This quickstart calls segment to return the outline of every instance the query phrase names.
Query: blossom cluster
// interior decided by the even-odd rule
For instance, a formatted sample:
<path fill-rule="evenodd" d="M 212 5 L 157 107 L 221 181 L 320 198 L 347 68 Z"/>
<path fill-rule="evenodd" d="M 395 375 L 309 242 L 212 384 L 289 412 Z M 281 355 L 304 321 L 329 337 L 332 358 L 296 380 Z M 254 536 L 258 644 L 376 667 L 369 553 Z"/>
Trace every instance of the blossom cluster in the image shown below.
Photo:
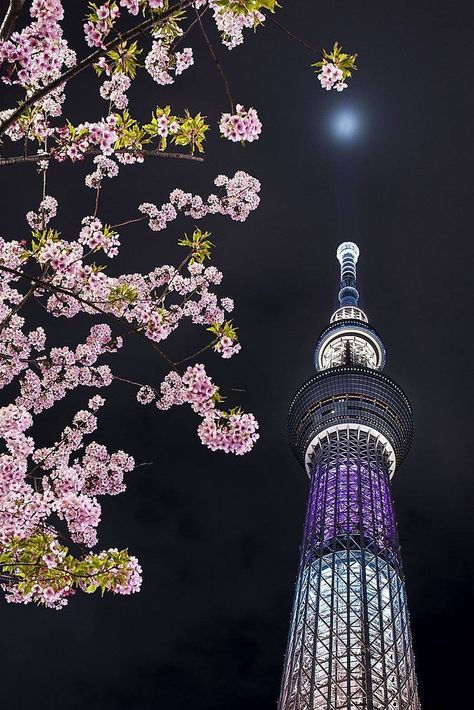
<path fill-rule="evenodd" d="M 259 437 L 258 430 L 258 424 L 254 416 L 237 411 L 228 413 L 215 410 L 208 414 L 198 428 L 198 433 L 201 441 L 213 451 L 220 450 L 238 455 L 242 455 L 249 452 Z"/>
<path fill-rule="evenodd" d="M 15 563 L 14 551 L 21 547 L 24 553 L 37 537 L 40 530 L 51 530 L 51 516 L 65 521 L 72 541 L 90 548 L 97 543 L 97 527 L 100 521 L 101 508 L 96 496 L 119 493 L 124 490 L 123 475 L 134 468 L 134 459 L 122 451 L 110 454 L 104 446 L 93 443 L 87 446 L 82 457 L 74 456 L 83 446 L 84 437 L 94 432 L 97 426 L 97 418 L 90 409 L 77 412 L 70 427 L 66 427 L 52 447 L 36 448 L 33 438 L 25 433 L 34 424 L 31 410 L 35 411 L 35 404 L 19 398 L 16 403 L 0 408 L 0 438 L 4 441 L 7 453 L 0 454 L 0 565 Z M 35 568 L 34 582 L 38 585 L 34 588 L 20 584 L 26 575 L 22 564 L 27 564 L 23 555 L 16 563 L 22 574 L 3 585 L 9 601 L 23 602 L 40 601 L 52 607 L 62 606 L 73 592 L 70 585 L 61 584 L 57 589 L 51 582 L 51 571 L 66 563 L 66 550 L 59 547 L 56 536 L 49 534 L 47 547 Z M 110 588 L 117 593 L 129 593 L 134 590 L 127 587 L 127 579 L 132 575 L 122 574 L 115 577 L 119 588 L 110 581 Z M 55 593 L 45 591 L 41 583 L 42 572 L 50 580 L 49 585 Z M 103 562 L 107 562 L 108 552 L 101 553 Z M 128 566 L 130 559 L 127 554 L 122 563 Z M 92 407 L 96 408 L 99 403 L 93 398 Z M 134 588 L 138 584 L 135 568 Z M 68 555 L 70 567 L 73 559 Z"/>
<path fill-rule="evenodd" d="M 92 251 L 102 250 L 107 256 L 111 258 L 117 255 L 119 250 L 120 244 L 119 238 L 117 233 L 103 226 L 101 221 L 95 217 L 85 217 L 82 221 L 83 226 L 79 234 L 78 242 L 87 245 Z"/>
<path fill-rule="evenodd" d="M 163 9 L 165 0 L 119 0 L 120 6 L 126 8 L 131 15 L 137 15 L 141 7 L 148 6 L 151 10 L 156 9 Z"/>
<path fill-rule="evenodd" d="M 230 50 L 243 43 L 244 39 L 243 32 L 246 28 L 252 29 L 265 21 L 265 15 L 258 10 L 236 13 L 224 7 L 216 0 L 209 0 L 209 6 L 212 10 L 217 28 L 221 35 L 222 43 Z M 199 0 L 195 3 L 197 7 L 202 6 L 206 0 Z"/>
<path fill-rule="evenodd" d="M 176 372 L 169 373 L 161 384 L 158 392 L 149 387 L 143 387 L 138 391 L 137 398 L 140 403 L 147 404 L 156 399 L 156 408 L 161 409 L 168 409 L 175 405 L 190 404 L 193 410 L 202 417 L 202 421 L 198 428 L 198 434 L 201 442 L 213 451 L 221 450 L 227 453 L 242 455 L 250 451 L 259 437 L 258 430 L 258 423 L 252 414 L 243 413 L 239 410 L 231 410 L 227 412 L 217 409 L 216 404 L 220 399 L 218 389 L 207 373 L 203 364 L 197 364 L 188 368 L 182 377 Z"/>
<path fill-rule="evenodd" d="M 30 10 L 32 22 L 20 32 L 14 32 L 7 40 L 0 40 L 0 67 L 3 71 L 1 78 L 6 83 L 14 83 L 23 85 L 31 92 L 46 85 L 60 75 L 64 67 L 70 67 L 76 62 L 76 56 L 63 38 L 62 28 L 59 23 L 65 15 L 60 0 L 33 0 Z M 44 115 L 58 116 L 61 112 L 61 105 L 64 100 L 63 88 L 58 89 L 46 95 L 36 107 Z"/>
<path fill-rule="evenodd" d="M 56 128 L 55 132 L 58 137 L 58 144 L 54 151 L 54 157 L 59 160 L 63 160 L 67 157 L 73 160 L 81 159 L 90 147 L 97 146 L 105 156 L 112 154 L 114 145 L 118 138 L 117 126 L 118 118 L 117 114 L 110 113 L 107 117 L 95 122 L 88 122 L 82 123 L 75 127 L 68 126 Z"/>
<path fill-rule="evenodd" d="M 56 402 L 64 398 L 68 392 L 82 386 L 98 388 L 106 387 L 112 383 L 112 376 L 110 366 L 96 363 L 104 354 L 114 352 L 122 346 L 122 338 L 113 338 L 109 325 L 97 324 L 90 329 L 90 333 L 84 342 L 79 344 L 73 349 L 64 346 L 52 348 L 47 355 L 36 359 L 35 368 L 24 368 L 25 372 L 20 381 L 20 393 L 15 403 L 37 414 L 54 406 Z M 49 306 L 54 307 L 54 303 Z"/>
<path fill-rule="evenodd" d="M 119 109 L 125 109 L 128 105 L 128 98 L 126 95 L 126 91 L 130 88 L 131 80 L 127 75 L 121 72 L 116 72 L 111 76 L 110 80 L 104 82 L 100 89 L 100 93 L 101 97 L 110 101 L 112 105 Z"/>
<path fill-rule="evenodd" d="M 161 85 L 168 85 L 174 83 L 173 72 L 175 76 L 181 75 L 184 71 L 194 64 L 193 50 L 189 47 L 184 48 L 182 51 L 172 52 L 168 44 L 159 38 L 153 42 L 152 47 L 145 59 L 145 66 L 148 72 L 155 82 Z"/>
<path fill-rule="evenodd" d="M 328 91 L 332 89 L 336 89 L 339 92 L 343 91 L 347 86 L 343 79 L 343 71 L 331 62 L 324 64 L 318 77 L 322 87 Z"/>
<path fill-rule="evenodd" d="M 216 186 L 225 189 L 225 193 L 220 195 L 210 194 L 205 201 L 200 195 L 193 195 L 180 189 L 173 190 L 170 194 L 169 201 L 159 208 L 152 203 L 142 203 L 139 208 L 140 212 L 148 216 L 150 229 L 157 231 L 163 230 L 167 224 L 177 218 L 180 211 L 196 220 L 201 219 L 210 214 L 218 214 L 227 215 L 237 221 L 245 221 L 251 211 L 257 208 L 259 203 L 260 182 L 243 171 L 237 171 L 232 179 L 222 175 L 217 177 L 214 182 Z"/>
<path fill-rule="evenodd" d="M 237 142 L 252 142 L 258 139 L 262 129 L 262 125 L 258 117 L 257 111 L 253 108 L 245 109 L 241 104 L 236 104 L 236 114 L 225 113 L 222 115 L 219 126 L 221 134 L 230 141 Z"/>
<path fill-rule="evenodd" d="M 116 20 L 120 15 L 120 10 L 115 2 L 106 2 L 96 8 L 88 17 L 88 21 L 84 25 L 84 31 L 87 44 L 91 47 L 105 47 L 105 40 L 113 28 Z"/>
<path fill-rule="evenodd" d="M 239 352 L 240 352 L 241 348 L 241 344 L 233 340 L 228 336 L 222 336 L 218 341 L 214 347 L 215 351 L 221 354 L 224 359 L 228 359 Z"/>
<path fill-rule="evenodd" d="M 221 214 L 230 216 L 235 221 L 245 221 L 251 211 L 257 208 L 260 201 L 259 194 L 261 186 L 259 181 L 243 171 L 237 171 L 232 179 L 222 175 L 218 176 L 213 183 L 225 191 L 219 195 L 210 194 L 205 202 L 200 196 L 194 196 L 190 193 L 177 189 L 170 194 L 170 203 L 178 210 L 182 210 L 184 214 L 198 220 L 209 214 Z"/>
<path fill-rule="evenodd" d="M 56 216 L 57 212 L 58 202 L 54 197 L 46 195 L 40 203 L 38 212 L 29 211 L 26 216 L 28 223 L 32 229 L 44 229 L 52 218 Z"/>

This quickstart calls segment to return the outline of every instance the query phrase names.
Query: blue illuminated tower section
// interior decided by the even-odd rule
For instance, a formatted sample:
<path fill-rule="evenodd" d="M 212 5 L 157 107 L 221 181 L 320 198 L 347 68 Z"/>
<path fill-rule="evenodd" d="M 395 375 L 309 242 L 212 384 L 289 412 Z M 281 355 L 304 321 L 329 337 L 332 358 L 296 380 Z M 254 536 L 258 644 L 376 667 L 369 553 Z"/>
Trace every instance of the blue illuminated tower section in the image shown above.
<path fill-rule="evenodd" d="M 310 492 L 279 705 L 279 710 L 420 710 L 399 544 L 389 481 L 407 453 L 413 437 L 413 424 L 410 404 L 401 389 L 381 371 L 385 363 L 385 350 L 382 341 L 358 305 L 359 295 L 356 286 L 356 265 L 360 251 L 354 243 L 346 242 L 338 247 L 337 256 L 341 266 L 340 306 L 319 338 L 315 353 L 316 372 L 296 393 L 289 410 L 289 435 L 291 447 L 310 477 Z"/>

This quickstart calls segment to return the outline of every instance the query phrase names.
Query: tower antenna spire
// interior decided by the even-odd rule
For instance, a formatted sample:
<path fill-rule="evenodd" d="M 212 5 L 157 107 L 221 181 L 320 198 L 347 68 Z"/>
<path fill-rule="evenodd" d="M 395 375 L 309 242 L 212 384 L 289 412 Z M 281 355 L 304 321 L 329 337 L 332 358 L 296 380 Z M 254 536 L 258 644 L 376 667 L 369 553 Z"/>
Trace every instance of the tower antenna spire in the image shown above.
<path fill-rule="evenodd" d="M 352 242 L 342 242 L 337 249 L 337 258 L 341 266 L 341 276 L 340 283 L 341 287 L 338 296 L 341 307 L 347 306 L 358 307 L 359 294 L 356 287 L 356 266 L 360 252 L 358 246 Z"/>

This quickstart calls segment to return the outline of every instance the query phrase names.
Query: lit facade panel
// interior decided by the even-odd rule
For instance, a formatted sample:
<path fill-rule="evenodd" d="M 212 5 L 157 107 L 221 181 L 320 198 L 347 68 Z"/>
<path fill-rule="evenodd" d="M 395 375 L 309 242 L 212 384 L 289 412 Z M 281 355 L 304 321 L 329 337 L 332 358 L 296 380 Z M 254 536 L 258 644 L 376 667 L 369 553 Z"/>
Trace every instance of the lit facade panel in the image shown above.
<path fill-rule="evenodd" d="M 280 703 L 283 710 L 329 710 L 355 709 L 372 710 L 419 710 L 408 615 L 385 449 L 373 435 L 353 430 L 332 433 L 318 450 L 311 477 L 311 488 Z"/>

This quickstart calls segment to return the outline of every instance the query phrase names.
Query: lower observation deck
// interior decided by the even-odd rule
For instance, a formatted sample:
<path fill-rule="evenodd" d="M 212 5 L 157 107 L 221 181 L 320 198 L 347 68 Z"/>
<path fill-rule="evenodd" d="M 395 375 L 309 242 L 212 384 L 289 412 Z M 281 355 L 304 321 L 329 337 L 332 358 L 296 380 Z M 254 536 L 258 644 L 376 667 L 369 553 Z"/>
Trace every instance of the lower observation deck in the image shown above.
<path fill-rule="evenodd" d="M 413 420 L 410 404 L 405 394 L 390 378 L 378 371 L 356 366 L 341 366 L 319 372 L 311 377 L 301 386 L 290 405 L 288 425 L 288 433 L 291 447 L 296 457 L 302 465 L 310 466 L 307 455 L 314 443 L 322 433 L 346 427 L 355 428 L 359 427 L 366 431 L 379 434 L 389 446 L 394 457 L 392 471 L 398 466 L 408 452 L 413 438 Z"/>

